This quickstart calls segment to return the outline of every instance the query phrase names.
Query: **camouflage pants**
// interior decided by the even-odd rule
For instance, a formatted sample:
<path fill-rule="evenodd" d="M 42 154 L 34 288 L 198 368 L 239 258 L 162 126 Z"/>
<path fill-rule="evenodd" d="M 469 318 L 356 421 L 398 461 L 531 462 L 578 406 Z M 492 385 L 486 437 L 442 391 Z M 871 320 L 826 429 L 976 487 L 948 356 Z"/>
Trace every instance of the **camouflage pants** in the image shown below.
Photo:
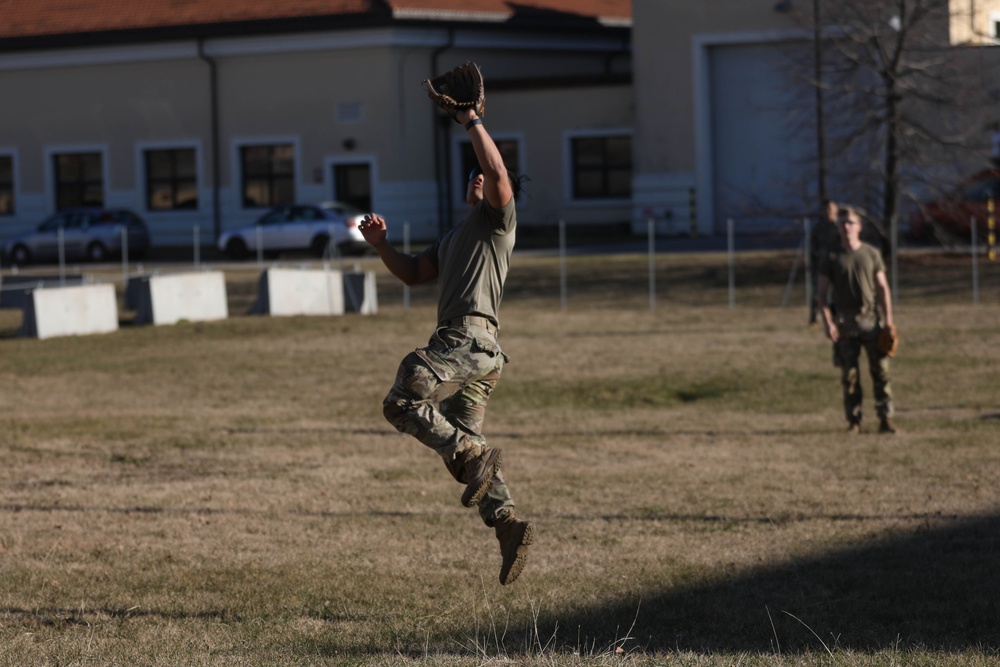
<path fill-rule="evenodd" d="M 399 431 L 416 437 L 419 441 L 437 452 L 456 481 L 466 483 L 458 457 L 461 452 L 475 445 L 485 446 L 486 442 L 482 432 L 487 402 L 499 379 L 506 359 L 495 337 L 482 326 L 469 325 L 457 327 L 443 327 L 436 330 L 427 347 L 418 349 L 406 356 L 400 364 L 394 384 L 383 402 L 385 418 Z M 499 469 L 478 508 L 481 517 L 487 526 L 493 526 L 496 520 L 514 509 L 514 503 Z"/>
<path fill-rule="evenodd" d="M 862 401 L 863 397 L 860 379 L 860 355 L 863 348 L 867 359 L 875 399 L 876 413 L 880 418 L 893 416 L 893 400 L 889 374 L 889 358 L 881 355 L 878 349 L 877 340 L 879 328 L 873 331 L 842 336 L 834 345 L 834 354 L 841 371 L 845 417 L 849 423 L 860 423 L 862 416 Z"/>

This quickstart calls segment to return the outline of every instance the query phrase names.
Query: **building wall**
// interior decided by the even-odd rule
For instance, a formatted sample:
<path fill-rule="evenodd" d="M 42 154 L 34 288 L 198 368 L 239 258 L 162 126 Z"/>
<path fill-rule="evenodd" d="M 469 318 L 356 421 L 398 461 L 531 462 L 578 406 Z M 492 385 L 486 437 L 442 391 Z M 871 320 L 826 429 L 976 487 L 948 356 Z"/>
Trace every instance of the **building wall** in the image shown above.
<path fill-rule="evenodd" d="M 662 2 L 658 0 L 633 0 L 633 35 L 636 111 L 633 222 L 638 226 L 651 217 L 661 227 L 684 231 L 694 201 L 697 232 L 704 234 L 716 233 L 719 223 L 714 216 L 712 122 L 712 109 L 709 49 L 722 45 L 775 43 L 804 37 L 800 17 L 776 11 L 774 0 L 712 0 L 705 2 Z"/>
<path fill-rule="evenodd" d="M 1000 0 L 949 0 L 949 7 L 951 15 L 950 28 L 950 40 L 952 44 L 971 44 L 978 45 L 995 43 L 998 37 L 997 26 L 1000 21 Z"/>
<path fill-rule="evenodd" d="M 520 169 L 528 179 L 518 209 L 519 224 L 530 226 L 552 225 L 564 220 L 578 224 L 629 223 L 629 202 L 611 201 L 575 200 L 572 193 L 569 159 L 571 138 L 579 136 L 632 135 L 634 116 L 631 103 L 631 85 L 514 90 L 487 97 L 487 127 L 497 140 L 507 139 L 519 141 L 522 148 Z M 459 174 L 455 191 L 456 217 L 464 211 L 464 174 Z M 453 123 L 450 129 L 454 156 L 458 144 L 466 140 L 466 132 Z M 531 117 L 531 123 L 523 122 L 526 109 Z"/>
<path fill-rule="evenodd" d="M 808 202 L 815 200 L 818 188 L 815 139 L 808 136 L 815 111 L 807 97 L 783 99 L 777 92 L 782 66 L 767 64 L 781 61 L 783 53 L 798 53 L 800 79 L 807 81 L 811 25 L 811 2 L 777 3 L 771 0 L 709 0 L 702 2 L 661 2 L 657 0 L 633 0 L 633 31 L 636 114 L 632 220 L 638 229 L 645 219 L 654 218 L 659 229 L 684 230 L 683 222 L 694 219 L 698 233 L 724 233 L 728 217 L 735 217 L 737 230 L 760 231 L 794 227 L 796 217 L 813 213 Z M 961 128 L 969 147 L 960 151 L 941 152 L 935 165 L 921 165 L 923 171 L 942 174 L 942 184 L 982 167 L 986 161 L 977 143 L 987 145 L 991 134 L 1000 137 L 999 124 L 983 120 L 983 108 L 960 109 L 947 105 L 927 118 L 928 125 Z M 950 33 L 952 44 L 989 44 L 994 20 L 1000 20 L 1000 0 L 950 0 L 951 19 L 931 22 L 927 38 L 941 43 Z M 980 74 L 983 90 L 997 90 L 997 48 L 959 49 L 947 56 Z M 827 165 L 827 193 L 865 199 L 849 182 L 835 182 L 834 166 L 850 173 L 843 164 Z M 835 7 L 829 2 L 824 17 L 829 19 Z M 867 164 L 853 171 L 866 174 Z"/>
<path fill-rule="evenodd" d="M 560 77 L 600 80 L 600 76 L 630 73 L 629 45 L 621 32 L 607 39 L 586 35 L 523 36 L 516 33 L 434 29 L 380 30 L 213 40 L 0 55 L 0 92 L 8 103 L 0 106 L 0 155 L 15 156 L 15 213 L 0 217 L 0 240 L 33 227 L 55 209 L 52 154 L 93 149 L 104 156 L 106 205 L 132 208 L 148 220 L 156 245 L 188 244 L 197 225 L 204 243 L 211 243 L 216 231 L 213 198 L 218 188 L 222 230 L 251 222 L 263 212 L 241 202 L 240 146 L 287 142 L 295 147 L 295 199 L 316 202 L 335 196 L 331 167 L 342 162 L 364 162 L 371 166 L 374 209 L 395 221 L 410 222 L 414 240 L 434 238 L 440 230 L 437 173 L 455 169 L 452 145 L 466 135 L 456 124 L 435 135 L 439 114 L 419 82 L 472 58 L 482 66 L 487 86 L 487 126 L 495 133 L 520 140 L 523 166 L 533 180 L 520 219 L 528 225 L 569 217 L 596 224 L 629 220 L 628 200 L 584 207 L 565 198 L 563 157 L 566 130 L 632 127 L 631 86 L 619 85 L 612 94 L 598 86 L 548 86 Z M 198 209 L 155 212 L 146 209 L 143 150 L 162 147 L 189 147 L 197 151 L 199 182 Z M 218 84 L 219 182 L 214 183 L 210 62 L 215 64 Z M 462 215 L 465 204 L 453 197 L 444 214 Z"/>

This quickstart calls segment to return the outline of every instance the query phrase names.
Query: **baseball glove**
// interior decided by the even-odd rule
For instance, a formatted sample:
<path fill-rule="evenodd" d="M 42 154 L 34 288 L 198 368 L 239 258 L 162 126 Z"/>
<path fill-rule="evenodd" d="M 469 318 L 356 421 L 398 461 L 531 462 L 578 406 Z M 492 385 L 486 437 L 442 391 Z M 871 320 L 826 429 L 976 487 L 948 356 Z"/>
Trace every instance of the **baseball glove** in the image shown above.
<path fill-rule="evenodd" d="M 461 109 L 473 109 L 479 118 L 483 118 L 485 114 L 485 95 L 483 79 L 480 69 L 475 63 L 468 60 L 465 64 L 435 78 L 423 80 L 422 83 L 427 90 L 430 98 L 457 122 L 457 114 Z"/>
<path fill-rule="evenodd" d="M 877 343 L 880 354 L 884 357 L 893 357 L 898 349 L 899 339 L 896 329 L 894 325 L 889 325 L 884 327 L 879 331 Z"/>

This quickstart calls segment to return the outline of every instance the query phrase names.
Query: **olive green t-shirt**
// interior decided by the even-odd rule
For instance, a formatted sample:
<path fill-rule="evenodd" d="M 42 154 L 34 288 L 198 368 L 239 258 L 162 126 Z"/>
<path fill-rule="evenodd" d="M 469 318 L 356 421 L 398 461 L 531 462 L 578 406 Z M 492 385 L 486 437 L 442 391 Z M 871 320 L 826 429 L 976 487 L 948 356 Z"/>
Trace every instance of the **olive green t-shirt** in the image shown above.
<path fill-rule="evenodd" d="M 511 254 L 515 243 L 516 217 L 514 198 L 500 210 L 493 209 L 484 199 L 475 205 L 465 221 L 447 232 L 444 236 L 421 253 L 430 259 L 438 271 L 439 288 L 438 321 L 442 322 L 453 318 L 472 315 L 484 317 L 499 327 L 499 309 Z"/>
<path fill-rule="evenodd" d="M 885 272 L 885 264 L 879 251 L 871 245 L 863 243 L 858 249 L 853 251 L 839 246 L 824 254 L 820 261 L 819 274 L 827 276 L 831 284 L 832 303 L 838 316 L 847 318 L 853 316 L 863 319 L 877 314 L 877 287 L 876 276 L 878 272 Z"/>

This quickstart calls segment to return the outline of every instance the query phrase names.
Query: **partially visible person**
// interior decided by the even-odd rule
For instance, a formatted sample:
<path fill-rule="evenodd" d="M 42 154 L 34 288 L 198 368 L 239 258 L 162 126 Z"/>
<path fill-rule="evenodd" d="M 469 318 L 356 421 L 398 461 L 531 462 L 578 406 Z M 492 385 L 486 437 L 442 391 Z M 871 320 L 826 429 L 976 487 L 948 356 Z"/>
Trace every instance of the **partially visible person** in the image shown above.
<path fill-rule="evenodd" d="M 819 272 L 818 268 L 822 257 L 840 245 L 840 237 L 837 225 L 837 216 L 839 208 L 836 201 L 824 198 L 822 215 L 813 226 L 810 233 L 810 256 L 812 296 L 810 303 L 809 326 L 816 326 L 819 318 L 818 289 Z"/>
<path fill-rule="evenodd" d="M 862 420 L 862 391 L 860 379 L 860 353 L 864 349 L 873 385 L 876 413 L 879 419 L 879 432 L 889 434 L 897 432 L 891 420 L 894 412 L 889 373 L 889 359 L 878 350 L 878 337 L 881 327 L 894 327 L 891 296 L 883 258 L 877 249 L 861 241 L 863 223 L 858 211 L 848 206 L 840 206 L 837 223 L 841 244 L 823 256 L 819 266 L 818 297 L 826 335 L 834 343 L 834 360 L 841 370 L 844 412 L 849 432 L 860 433 Z"/>

